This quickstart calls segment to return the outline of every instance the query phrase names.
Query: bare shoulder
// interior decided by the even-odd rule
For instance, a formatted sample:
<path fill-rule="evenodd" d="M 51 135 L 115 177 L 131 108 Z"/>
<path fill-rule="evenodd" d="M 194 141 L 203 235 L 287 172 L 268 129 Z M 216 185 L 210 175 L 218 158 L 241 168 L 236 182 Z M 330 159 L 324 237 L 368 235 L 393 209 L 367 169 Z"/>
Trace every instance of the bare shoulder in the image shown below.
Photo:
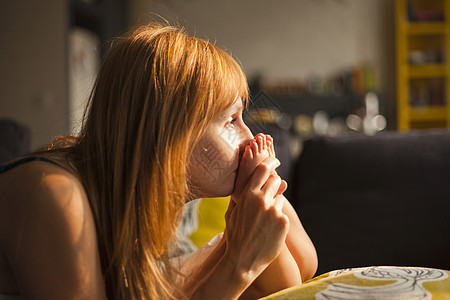
<path fill-rule="evenodd" d="M 76 297 L 81 299 L 96 298 L 103 298 L 104 294 L 98 250 L 95 225 L 87 196 L 82 184 L 74 174 L 62 168 L 46 162 L 35 161 L 17 167 L 5 173 L 0 176 L 0 231 L 1 249 L 6 256 L 14 271 L 18 285 L 22 287 L 23 296 L 32 296 L 39 295 L 43 298 L 52 298 L 69 299 Z"/>
<path fill-rule="evenodd" d="M 61 217 L 64 216 L 66 221 L 76 225 L 77 221 L 81 221 L 80 217 L 89 218 L 89 205 L 86 193 L 81 183 L 75 175 L 65 169 L 46 162 L 36 161 L 21 165 L 5 173 L 0 176 L 0 209 L 1 219 L 8 223 L 1 224 L 5 227 L 16 226 L 21 222 L 30 222 L 37 221 L 41 222 L 48 218 L 52 218 L 52 221 L 62 221 Z M 21 219 L 26 217 L 26 221 Z M 13 228 L 9 228 L 10 233 Z"/>

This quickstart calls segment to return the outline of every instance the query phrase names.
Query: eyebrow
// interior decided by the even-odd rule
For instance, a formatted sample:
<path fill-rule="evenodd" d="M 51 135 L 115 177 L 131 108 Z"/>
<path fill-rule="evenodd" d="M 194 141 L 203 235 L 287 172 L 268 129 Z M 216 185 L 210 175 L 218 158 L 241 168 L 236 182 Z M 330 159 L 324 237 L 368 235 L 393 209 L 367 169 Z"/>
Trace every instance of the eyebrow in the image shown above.
<path fill-rule="evenodd" d="M 244 106 L 242 102 L 242 101 L 238 104 L 234 104 L 226 110 L 226 114 L 229 115 L 233 115 L 237 113 L 238 113 L 242 114 L 244 110 Z M 227 119 L 229 117 L 224 117 L 224 119 Z M 238 105 L 238 107 L 235 106 Z"/>
<path fill-rule="evenodd" d="M 242 102 L 243 101 L 241 101 L 237 110 L 237 112 L 243 112 L 244 110 L 244 106 Z"/>

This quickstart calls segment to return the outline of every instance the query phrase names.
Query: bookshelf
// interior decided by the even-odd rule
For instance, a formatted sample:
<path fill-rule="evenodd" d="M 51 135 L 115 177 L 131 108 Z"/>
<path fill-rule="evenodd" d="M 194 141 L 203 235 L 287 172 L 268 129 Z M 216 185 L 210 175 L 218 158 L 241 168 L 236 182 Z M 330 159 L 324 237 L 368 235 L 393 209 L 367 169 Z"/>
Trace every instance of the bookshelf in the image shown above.
<path fill-rule="evenodd" d="M 413 129 L 421 129 L 450 127 L 450 0 L 396 0 L 396 37 L 397 47 L 396 51 L 397 83 L 397 109 L 398 129 L 402 131 Z"/>

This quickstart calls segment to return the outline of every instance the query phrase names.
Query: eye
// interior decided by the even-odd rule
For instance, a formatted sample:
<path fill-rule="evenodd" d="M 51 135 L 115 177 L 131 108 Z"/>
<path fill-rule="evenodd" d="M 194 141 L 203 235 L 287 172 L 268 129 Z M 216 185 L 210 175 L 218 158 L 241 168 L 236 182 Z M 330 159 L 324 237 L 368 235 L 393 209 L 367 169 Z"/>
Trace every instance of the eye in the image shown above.
<path fill-rule="evenodd" d="M 235 126 L 235 124 L 238 119 L 239 118 L 233 118 L 227 122 L 226 127 L 230 129 L 234 128 Z"/>

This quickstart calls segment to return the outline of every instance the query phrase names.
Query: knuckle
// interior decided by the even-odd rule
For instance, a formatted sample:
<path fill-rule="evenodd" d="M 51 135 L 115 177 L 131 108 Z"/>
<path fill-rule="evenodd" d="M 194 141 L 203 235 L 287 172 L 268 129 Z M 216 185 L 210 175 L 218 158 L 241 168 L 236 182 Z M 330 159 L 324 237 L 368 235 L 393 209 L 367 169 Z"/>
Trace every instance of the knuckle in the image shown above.
<path fill-rule="evenodd" d="M 285 227 L 289 226 L 289 220 L 287 216 L 285 214 L 281 213 L 281 215 L 279 219 L 280 219 L 281 224 Z"/>
<path fill-rule="evenodd" d="M 266 203 L 265 195 L 263 193 L 257 192 L 254 196 L 254 200 L 258 206 L 259 207 L 265 207 Z"/>
<path fill-rule="evenodd" d="M 272 217 L 270 218 L 277 219 L 278 217 L 278 213 L 276 208 L 274 207 L 276 206 L 272 206 L 267 209 L 268 214 Z"/>
<path fill-rule="evenodd" d="M 264 172 L 268 172 L 271 171 L 270 164 L 269 166 L 268 162 L 264 161 L 260 163 L 257 167 L 260 171 Z"/>
<path fill-rule="evenodd" d="M 259 203 L 260 207 L 261 207 L 265 210 L 267 210 L 269 208 L 268 205 L 267 201 L 265 196 L 261 196 L 259 199 Z"/>
<path fill-rule="evenodd" d="M 277 209 L 275 205 L 269 208 L 268 211 L 272 217 L 278 224 L 283 225 L 288 221 L 287 216 L 278 209 Z"/>
<path fill-rule="evenodd" d="M 289 226 L 289 221 L 287 217 L 283 214 L 279 214 L 276 219 L 276 223 L 280 230 L 284 231 L 288 230 Z"/>
<path fill-rule="evenodd" d="M 272 176 L 274 179 L 276 184 L 279 184 L 277 185 L 281 184 L 281 177 L 277 174 L 273 174 Z"/>

